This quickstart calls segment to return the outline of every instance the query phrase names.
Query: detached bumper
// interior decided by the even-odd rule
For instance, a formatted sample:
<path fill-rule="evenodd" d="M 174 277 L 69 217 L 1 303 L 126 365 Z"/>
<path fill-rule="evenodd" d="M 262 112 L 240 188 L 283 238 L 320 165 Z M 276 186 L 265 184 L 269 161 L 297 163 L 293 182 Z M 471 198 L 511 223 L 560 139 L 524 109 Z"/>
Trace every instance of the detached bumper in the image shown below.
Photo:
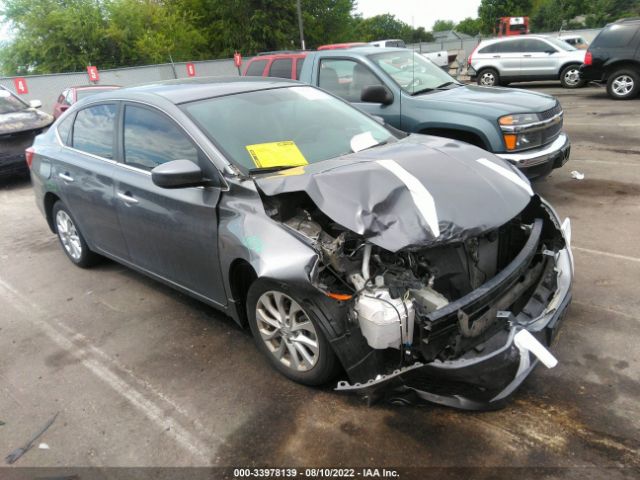
<path fill-rule="evenodd" d="M 358 392 L 372 398 L 388 397 L 395 398 L 412 395 L 424 400 L 461 409 L 474 410 L 489 410 L 501 408 L 511 395 L 535 368 L 541 359 L 550 367 L 555 364 L 548 359 L 553 357 L 547 349 L 552 345 L 571 300 L 571 289 L 573 274 L 573 259 L 570 247 L 570 225 L 567 220 L 563 226 L 567 246 L 555 255 L 555 269 L 557 276 L 557 290 L 540 315 L 533 319 L 517 316 L 510 319 L 508 328 L 495 335 L 484 344 L 481 349 L 474 349 L 456 360 L 446 361 L 435 361 L 427 364 L 417 363 L 385 375 L 380 375 L 366 383 L 352 385 L 347 382 L 340 382 L 335 390 Z"/>
<path fill-rule="evenodd" d="M 571 146 L 569 138 L 566 134 L 562 133 L 549 145 L 540 148 L 518 153 L 497 153 L 496 155 L 503 159 L 508 161 L 518 168 L 530 179 L 538 178 L 548 175 L 553 169 L 562 167 L 569 159 Z"/>

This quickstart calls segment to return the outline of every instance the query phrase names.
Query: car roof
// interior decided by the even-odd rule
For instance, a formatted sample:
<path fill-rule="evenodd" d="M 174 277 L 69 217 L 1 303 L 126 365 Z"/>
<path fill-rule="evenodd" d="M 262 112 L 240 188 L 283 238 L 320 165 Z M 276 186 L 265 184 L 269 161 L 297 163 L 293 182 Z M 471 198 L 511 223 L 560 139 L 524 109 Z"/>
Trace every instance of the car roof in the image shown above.
<path fill-rule="evenodd" d="M 516 35 L 497 38 L 490 39 L 482 41 L 481 44 L 484 46 L 505 41 L 513 41 L 523 39 L 549 39 L 550 37 L 546 35 L 541 35 L 530 34 L 526 35 Z"/>
<path fill-rule="evenodd" d="M 179 79 L 111 90 L 92 97 L 93 100 L 126 99 L 136 100 L 141 97 L 160 96 L 175 104 L 180 104 L 207 98 L 211 98 L 240 93 L 283 87 L 306 85 L 293 80 L 269 77 L 199 77 L 201 78 Z"/>
<path fill-rule="evenodd" d="M 121 86 L 115 85 L 85 85 L 81 86 L 77 86 L 69 87 L 76 90 L 102 89 L 114 89 L 121 88 Z"/>
<path fill-rule="evenodd" d="M 358 55 L 367 56 L 372 54 L 390 52 L 405 52 L 410 50 L 406 48 L 390 47 L 382 47 L 370 46 L 366 46 L 358 47 L 351 49 L 344 49 L 324 50 L 321 52 L 323 56 L 344 56 L 346 51 L 351 55 L 356 54 Z"/>
<path fill-rule="evenodd" d="M 297 52 L 290 52 L 268 53 L 262 53 L 257 55 L 250 59 L 248 63 L 251 63 L 256 61 L 273 59 L 300 58 L 305 58 L 309 52 L 305 51 L 306 52 L 301 51 Z"/>

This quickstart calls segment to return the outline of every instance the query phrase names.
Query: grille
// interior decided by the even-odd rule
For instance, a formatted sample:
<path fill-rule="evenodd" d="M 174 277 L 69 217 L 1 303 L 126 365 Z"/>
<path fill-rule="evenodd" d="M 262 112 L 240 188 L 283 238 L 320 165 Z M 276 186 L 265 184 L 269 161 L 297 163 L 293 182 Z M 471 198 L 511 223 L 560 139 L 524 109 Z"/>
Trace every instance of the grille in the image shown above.
<path fill-rule="evenodd" d="M 556 105 L 552 108 L 543 112 L 538 113 L 539 116 L 541 120 L 547 120 L 560 113 L 562 113 L 562 108 L 560 104 L 556 102 Z"/>

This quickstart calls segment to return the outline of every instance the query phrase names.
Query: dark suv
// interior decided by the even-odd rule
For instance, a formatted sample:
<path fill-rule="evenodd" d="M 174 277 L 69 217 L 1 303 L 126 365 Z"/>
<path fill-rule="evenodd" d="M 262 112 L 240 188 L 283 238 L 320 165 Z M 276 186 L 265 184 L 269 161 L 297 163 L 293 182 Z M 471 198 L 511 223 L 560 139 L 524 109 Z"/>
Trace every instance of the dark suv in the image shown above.
<path fill-rule="evenodd" d="M 591 44 L 586 54 L 584 63 L 580 69 L 580 77 L 585 80 L 606 83 L 609 96 L 614 99 L 630 99 L 635 97 L 640 90 L 640 17 L 631 19 L 623 19 L 608 25 L 601 31 Z"/>

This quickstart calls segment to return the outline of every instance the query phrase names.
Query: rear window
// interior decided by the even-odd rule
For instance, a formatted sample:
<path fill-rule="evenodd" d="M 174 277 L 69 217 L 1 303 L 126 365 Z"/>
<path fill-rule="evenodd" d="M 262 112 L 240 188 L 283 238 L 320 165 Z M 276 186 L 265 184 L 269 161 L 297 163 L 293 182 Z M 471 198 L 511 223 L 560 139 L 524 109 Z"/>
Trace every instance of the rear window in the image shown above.
<path fill-rule="evenodd" d="M 290 79 L 291 77 L 292 65 L 292 61 L 291 57 L 286 59 L 278 59 L 273 61 L 269 70 L 268 76 L 273 77 L 285 78 Z"/>
<path fill-rule="evenodd" d="M 630 25 L 616 24 L 602 30 L 598 36 L 594 40 L 592 46 L 600 48 L 618 48 L 625 47 L 630 44 L 634 36 L 639 29 L 637 25 Z"/>
<path fill-rule="evenodd" d="M 108 91 L 113 90 L 112 88 L 92 88 L 90 89 L 80 89 L 76 90 L 76 94 L 77 98 L 78 101 L 84 98 L 101 93 Z"/>
<path fill-rule="evenodd" d="M 262 76 L 265 67 L 267 62 L 266 60 L 257 60 L 259 61 L 254 61 L 250 63 L 245 74 L 247 76 Z"/>

